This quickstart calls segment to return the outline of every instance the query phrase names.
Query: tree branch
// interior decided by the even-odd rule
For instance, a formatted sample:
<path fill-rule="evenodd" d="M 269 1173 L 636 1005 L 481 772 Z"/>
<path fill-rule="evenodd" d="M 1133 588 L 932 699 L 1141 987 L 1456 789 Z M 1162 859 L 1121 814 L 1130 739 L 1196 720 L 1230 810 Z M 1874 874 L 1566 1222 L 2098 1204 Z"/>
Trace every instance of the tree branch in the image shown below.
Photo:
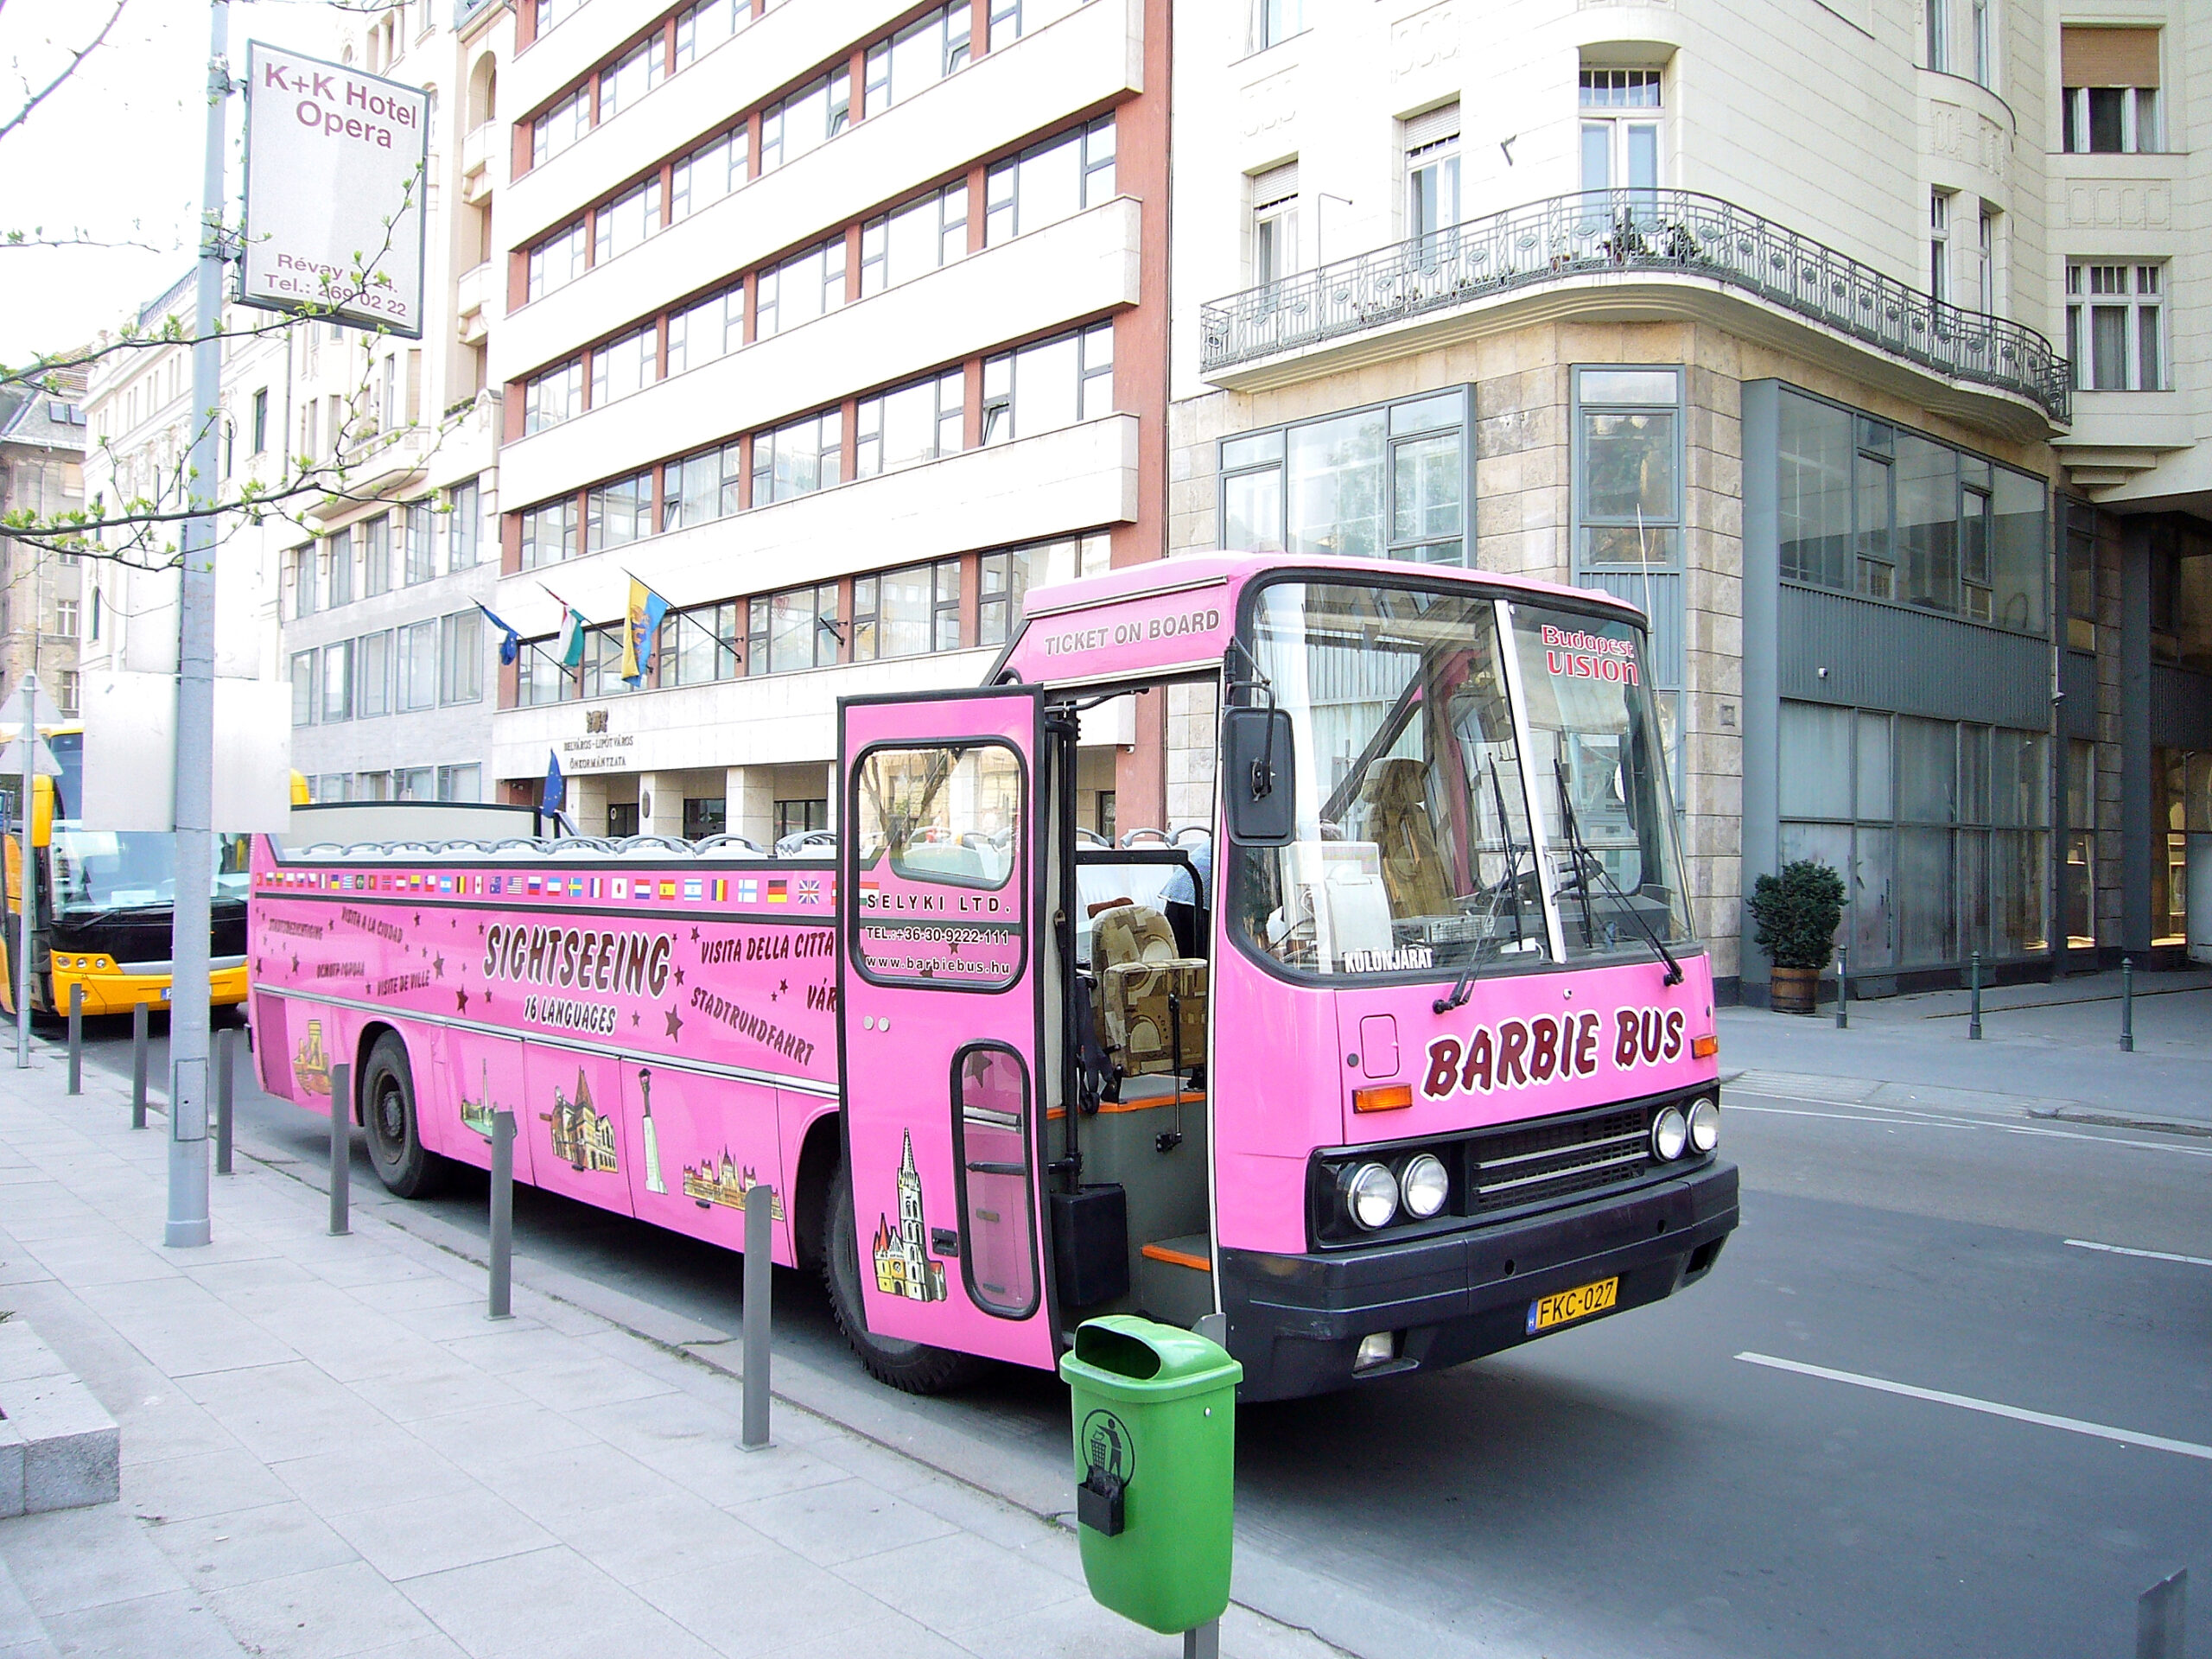
<path fill-rule="evenodd" d="M 130 0 L 117 0 L 113 9 L 96 35 L 86 46 L 73 54 L 68 63 L 43 87 L 31 94 L 16 113 L 0 126 L 0 142 L 22 124 L 38 106 L 67 82 L 86 59 L 103 44 Z"/>

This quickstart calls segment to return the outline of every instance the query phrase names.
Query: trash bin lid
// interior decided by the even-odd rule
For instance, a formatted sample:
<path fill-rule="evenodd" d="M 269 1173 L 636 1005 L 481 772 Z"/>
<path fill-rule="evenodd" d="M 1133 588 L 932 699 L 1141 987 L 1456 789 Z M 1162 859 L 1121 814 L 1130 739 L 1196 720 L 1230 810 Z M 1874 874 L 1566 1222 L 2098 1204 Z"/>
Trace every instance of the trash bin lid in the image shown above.
<path fill-rule="evenodd" d="M 1089 1320 L 1078 1327 L 1073 1350 L 1060 1358 L 1062 1379 L 1109 1398 L 1132 1402 L 1159 1402 L 1235 1387 L 1243 1378 L 1242 1366 L 1223 1347 L 1194 1332 L 1131 1315 L 1109 1315 Z"/>

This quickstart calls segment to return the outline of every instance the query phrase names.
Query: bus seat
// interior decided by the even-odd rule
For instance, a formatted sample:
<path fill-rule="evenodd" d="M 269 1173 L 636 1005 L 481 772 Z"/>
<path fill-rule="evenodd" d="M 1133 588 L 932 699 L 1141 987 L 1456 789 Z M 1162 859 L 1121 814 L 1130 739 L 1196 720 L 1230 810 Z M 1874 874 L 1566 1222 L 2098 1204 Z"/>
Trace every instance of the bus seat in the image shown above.
<path fill-rule="evenodd" d="M 1393 758 L 1378 761 L 1361 786 L 1360 801 L 1365 810 L 1365 837 L 1379 845 L 1384 887 L 1395 918 L 1449 915 L 1456 910 L 1446 864 L 1437 843 L 1427 803 L 1425 764 L 1414 759 Z"/>
<path fill-rule="evenodd" d="M 1182 1071 L 1204 1063 L 1205 1052 L 1206 963 L 1201 959 L 1179 957 L 1173 929 L 1160 912 L 1147 906 L 1124 904 L 1103 911 L 1096 916 L 1092 937 L 1094 972 L 1098 983 L 1100 1039 L 1124 1076 L 1174 1071 L 1179 1054 L 1173 1009 L 1180 1009 L 1179 1056 Z"/>

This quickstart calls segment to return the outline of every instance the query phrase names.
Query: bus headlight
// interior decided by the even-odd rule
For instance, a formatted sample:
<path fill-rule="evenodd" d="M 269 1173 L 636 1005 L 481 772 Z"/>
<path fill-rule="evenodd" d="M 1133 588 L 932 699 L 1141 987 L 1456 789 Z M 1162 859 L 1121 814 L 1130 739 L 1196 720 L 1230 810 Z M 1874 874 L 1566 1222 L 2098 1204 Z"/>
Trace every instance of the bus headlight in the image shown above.
<path fill-rule="evenodd" d="M 1688 1139 L 1688 1124 L 1683 1114 L 1678 1108 L 1669 1105 L 1662 1109 L 1653 1123 L 1650 1140 L 1654 1158 L 1662 1162 L 1674 1160 L 1682 1156 Z"/>
<path fill-rule="evenodd" d="M 1340 1192 L 1346 1210 L 1356 1225 L 1371 1231 L 1388 1224 L 1396 1214 L 1400 1197 L 1397 1180 L 1386 1166 L 1370 1161 L 1351 1167 L 1341 1179 Z"/>
<path fill-rule="evenodd" d="M 1422 1153 L 1408 1160 L 1398 1180 L 1402 1201 L 1408 1214 L 1417 1220 L 1433 1217 L 1442 1209 L 1449 1195 L 1449 1176 L 1443 1163 L 1432 1154 Z"/>
<path fill-rule="evenodd" d="M 1709 1097 L 1699 1099 L 1692 1107 L 1687 1119 L 1688 1144 L 1693 1151 L 1701 1155 L 1712 1153 L 1717 1146 L 1719 1131 L 1719 1109 L 1717 1102 Z"/>

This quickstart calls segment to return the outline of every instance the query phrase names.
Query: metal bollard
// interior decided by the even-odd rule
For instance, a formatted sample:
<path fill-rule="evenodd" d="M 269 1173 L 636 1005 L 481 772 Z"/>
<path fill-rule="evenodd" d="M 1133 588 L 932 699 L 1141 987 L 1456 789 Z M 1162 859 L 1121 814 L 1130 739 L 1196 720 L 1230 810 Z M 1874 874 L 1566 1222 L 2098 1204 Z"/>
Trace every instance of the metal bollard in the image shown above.
<path fill-rule="evenodd" d="M 2136 1659 L 2183 1659 L 2185 1649 L 2185 1602 L 2188 1573 L 2183 1567 L 2150 1588 L 2139 1599 Z"/>
<path fill-rule="evenodd" d="M 2135 1050 L 2133 1029 L 2133 958 L 2124 957 L 2121 966 L 2121 1021 L 2120 1048 L 2123 1052 L 2132 1052 Z"/>
<path fill-rule="evenodd" d="M 489 1268 L 487 1318 L 495 1320 L 512 1319 L 512 1287 L 513 1150 L 517 1130 L 513 1112 L 502 1109 L 494 1111 L 491 1142 L 489 1221 Z"/>
<path fill-rule="evenodd" d="M 147 1003 L 137 1002 L 133 1008 L 132 1128 L 143 1129 L 146 1126 L 148 1103 L 147 1090 L 149 1052 L 149 1011 Z"/>
<path fill-rule="evenodd" d="M 215 1173 L 225 1176 L 233 1173 L 233 1129 L 234 1031 L 226 1027 L 216 1033 L 216 1127 Z"/>
<path fill-rule="evenodd" d="M 1837 953 L 1838 976 L 1838 993 L 1835 1024 L 1837 1029 L 1848 1029 L 1848 993 L 1847 947 L 1839 947 Z"/>
<path fill-rule="evenodd" d="M 331 1085 L 329 1134 L 329 1203 L 328 1233 L 334 1236 L 349 1235 L 351 1111 L 353 1090 L 352 1065 L 341 1063 L 328 1068 Z"/>
<path fill-rule="evenodd" d="M 743 1384 L 741 1447 L 748 1451 L 765 1449 L 770 1445 L 770 1413 L 772 1224 L 774 1197 L 772 1185 L 757 1181 L 746 1190 L 743 1273 Z"/>
<path fill-rule="evenodd" d="M 68 1071 L 67 1093 L 71 1096 L 81 1095 L 82 1028 L 84 991 L 81 981 L 71 984 L 68 1015 Z"/>
<path fill-rule="evenodd" d="M 1981 952 L 1976 950 L 1972 952 L 1970 963 L 1971 1007 L 1968 1036 L 1970 1040 L 1982 1040 L 1981 1001 Z"/>
<path fill-rule="evenodd" d="M 1183 1659 L 1218 1659 L 1220 1626 L 1217 1619 L 1199 1627 L 1184 1632 Z"/>

